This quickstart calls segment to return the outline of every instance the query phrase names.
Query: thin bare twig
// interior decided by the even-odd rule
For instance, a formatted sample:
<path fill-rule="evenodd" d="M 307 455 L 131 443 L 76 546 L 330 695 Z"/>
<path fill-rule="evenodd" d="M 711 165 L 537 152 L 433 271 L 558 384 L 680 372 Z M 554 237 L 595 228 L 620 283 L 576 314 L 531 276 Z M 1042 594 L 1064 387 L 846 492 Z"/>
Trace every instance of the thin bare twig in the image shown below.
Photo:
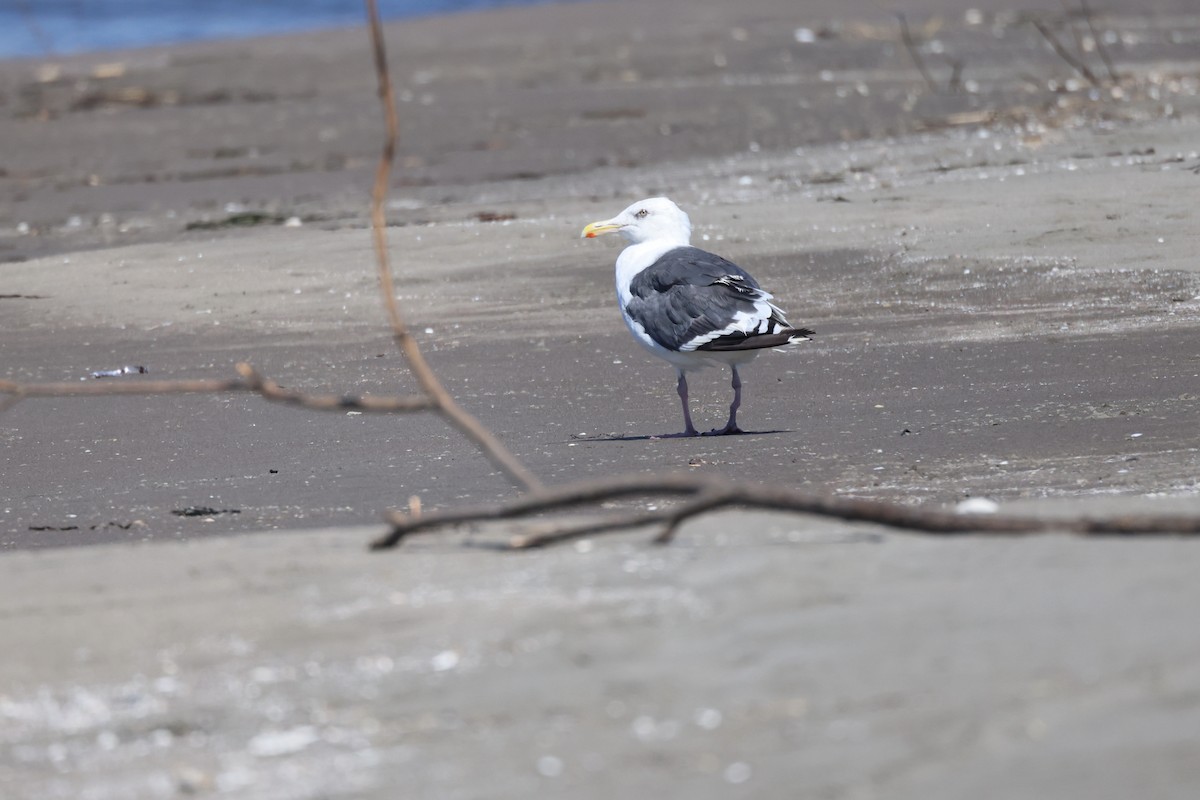
<path fill-rule="evenodd" d="M 385 113 L 386 135 L 372 193 L 372 227 L 381 291 L 391 327 L 400 350 L 423 392 L 423 396 L 385 397 L 306 394 L 285 389 L 259 374 L 247 364 L 238 364 L 241 379 L 207 380 L 108 382 L 101 384 L 48 383 L 42 385 L 0 380 L 0 412 L 7 410 L 25 398 L 37 396 L 79 396 L 250 391 L 272 401 L 318 410 L 356 410 L 378 412 L 436 411 L 479 447 L 509 478 L 527 490 L 541 487 L 540 481 L 477 420 L 462 409 L 442 386 L 407 327 L 395 298 L 395 290 L 387 252 L 384 206 L 398 135 L 398 127 L 381 26 L 375 0 L 366 0 L 379 84 L 379 94 Z"/>
<path fill-rule="evenodd" d="M 1031 23 L 1051 46 L 1059 57 L 1063 60 L 1094 86 L 1100 86 L 1100 82 L 1095 75 L 1082 60 L 1070 52 L 1043 20 L 1034 17 L 1030 19 Z"/>
<path fill-rule="evenodd" d="M 377 260 L 380 283 L 385 305 L 397 344 L 422 389 L 434 402 L 436 410 L 461 433 L 478 446 L 490 460 L 512 480 L 527 490 L 542 487 L 541 481 L 530 471 L 479 421 L 459 406 L 445 389 L 428 363 L 402 316 L 395 298 L 395 290 L 388 255 L 386 233 L 385 203 L 398 135 L 398 123 L 381 22 L 375 0 L 365 0 L 370 27 L 379 96 L 385 119 L 385 139 L 373 186 L 371 212 L 373 239 Z"/>
<path fill-rule="evenodd" d="M 930 90 L 936 94 L 940 93 L 938 86 L 929 72 L 908 24 L 906 16 L 902 13 L 897 14 L 902 41 L 916 67 Z"/>
<path fill-rule="evenodd" d="M 0 380 L 0 412 L 33 396 L 80 396 L 244 391 L 256 393 L 268 400 L 318 410 L 350 409 L 375 412 L 437 411 L 484 452 L 507 476 L 530 491 L 527 496 L 495 505 L 423 513 L 418 497 L 410 500 L 409 513 L 390 512 L 391 531 L 371 545 L 375 550 L 395 547 L 407 536 L 450 526 L 499 519 L 523 519 L 544 513 L 597 505 L 610 500 L 643 496 L 680 498 L 676 504 L 650 510 L 614 515 L 514 536 L 508 541 L 511 548 L 541 547 L 586 535 L 660 525 L 656 543 L 670 542 L 684 521 L 716 509 L 736 506 L 811 514 L 843 520 L 868 522 L 905 530 L 940 535 L 973 533 L 1011 535 L 1056 531 L 1090 535 L 1192 535 L 1200 533 L 1200 516 L 1129 516 L 1101 519 L 1081 517 L 1059 520 L 1003 515 L 962 515 L 883 502 L 798 491 L 790 487 L 728 482 L 724 479 L 687 474 L 661 476 L 627 475 L 546 488 L 480 422 L 459 407 L 427 364 L 398 307 L 387 250 L 384 207 L 398 136 L 398 123 L 376 0 L 366 0 L 381 101 L 385 115 L 386 135 L 372 193 L 372 230 L 383 300 L 396 341 L 424 394 L 418 396 L 390 397 L 308 394 L 284 388 L 257 373 L 248 363 L 237 364 L 238 378 L 219 380 L 148 381 L 92 383 L 24 383 Z M 1072 27 L 1081 55 L 1076 59 L 1044 22 L 1035 18 L 1032 22 L 1061 57 L 1094 85 L 1099 82 L 1082 61 L 1082 42 Z M 935 93 L 938 89 L 926 67 L 904 17 L 900 15 L 901 35 L 926 83 Z M 950 86 L 958 83 L 961 67 L 956 65 Z M 1082 4 L 1090 26 L 1091 12 Z M 1110 76 L 1117 76 L 1106 58 Z"/>
<path fill-rule="evenodd" d="M 1097 51 L 1113 84 L 1119 84 L 1120 77 L 1104 43 L 1094 24 L 1094 15 L 1087 0 L 1080 0 L 1080 7 L 1093 39 Z"/>
<path fill-rule="evenodd" d="M 507 503 L 424 513 L 417 518 L 393 511 L 386 516 L 393 529 L 372 543 L 373 550 L 395 547 L 408 536 L 453 526 L 493 520 L 528 518 L 540 513 L 594 506 L 606 501 L 639 496 L 682 496 L 685 502 L 661 509 L 603 518 L 591 523 L 568 525 L 542 533 L 513 535 L 508 545 L 515 549 L 543 546 L 587 535 L 654 525 L 666 526 L 654 541 L 664 543 L 671 541 L 678 526 L 687 519 L 723 507 L 743 507 L 811 514 L 850 521 L 870 522 L 903 530 L 941 535 L 972 533 L 1010 535 L 1066 531 L 1083 535 L 1131 535 L 1135 534 L 1192 535 L 1200 533 L 1200 517 L 1178 516 L 1129 516 L 1109 519 L 1075 518 L 1055 520 L 1005 515 L 967 515 L 871 500 L 797 491 L 791 487 L 729 482 L 720 479 L 683 474 L 663 476 L 626 475 L 547 488 Z"/>
<path fill-rule="evenodd" d="M 0 395 L 8 395 L 0 401 L 0 411 L 5 411 L 28 397 L 70 397 L 93 396 L 247 392 L 255 393 L 272 402 L 323 411 L 337 410 L 379 413 L 397 413 L 427 410 L 433 408 L 433 401 L 424 395 L 400 396 L 311 394 L 283 388 L 273 381 L 262 376 L 248 363 L 242 362 L 235 367 L 241 377 L 228 379 L 138 380 L 89 383 L 70 382 L 26 383 L 0 379 Z"/>
<path fill-rule="evenodd" d="M 1082 36 L 1074 21 L 1075 11 L 1070 5 L 1068 0 L 1059 0 L 1065 12 L 1064 19 L 1064 23 L 1071 35 L 1074 41 L 1079 60 L 1082 63 L 1086 53 L 1084 41 Z"/>

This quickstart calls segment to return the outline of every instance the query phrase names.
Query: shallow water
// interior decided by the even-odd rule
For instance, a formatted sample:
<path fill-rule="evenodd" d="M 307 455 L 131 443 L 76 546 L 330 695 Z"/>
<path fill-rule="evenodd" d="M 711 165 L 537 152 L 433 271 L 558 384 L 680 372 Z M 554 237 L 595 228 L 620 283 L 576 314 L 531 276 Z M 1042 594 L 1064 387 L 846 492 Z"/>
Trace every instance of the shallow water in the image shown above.
<path fill-rule="evenodd" d="M 201 3 L 178 0 L 54 0 L 0 2 L 0 57 L 36 56 L 108 49 L 119 49 L 180 42 L 283 33 L 358 24 L 364 19 L 363 3 L 346 0 L 260 0 L 250 4 L 235 0 L 211 0 Z M 527 4 L 538 0 L 379 0 L 380 13 L 386 20 Z"/>

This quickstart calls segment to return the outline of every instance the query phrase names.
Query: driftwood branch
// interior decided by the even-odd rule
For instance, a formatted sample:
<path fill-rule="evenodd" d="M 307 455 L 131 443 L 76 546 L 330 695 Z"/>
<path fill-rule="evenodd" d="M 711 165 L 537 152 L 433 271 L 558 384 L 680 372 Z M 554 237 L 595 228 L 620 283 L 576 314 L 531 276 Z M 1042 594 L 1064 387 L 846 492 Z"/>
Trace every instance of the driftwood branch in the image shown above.
<path fill-rule="evenodd" d="M 671 542 L 680 523 L 718 508 L 739 507 L 810 514 L 842 520 L 875 523 L 892 528 L 935 535 L 976 534 L 1018 535 L 1064 531 L 1084 535 L 1200 535 L 1200 516 L 1129 516 L 1103 519 L 1083 517 L 1058 520 L 1006 515 L 962 514 L 879 501 L 799 491 L 791 488 L 757 483 L 731 483 L 724 479 L 685 474 L 664 476 L 626 475 L 543 489 L 511 502 L 411 515 L 392 511 L 386 516 L 393 529 L 372 543 L 372 549 L 391 549 L 410 536 L 461 525 L 496 520 L 525 519 L 544 513 L 595 507 L 604 502 L 635 497 L 681 497 L 683 502 L 663 509 L 604 517 L 592 522 L 567 524 L 547 532 L 515 535 L 508 541 L 511 548 L 520 549 L 543 546 L 594 534 L 652 526 L 662 528 L 654 542 Z"/>

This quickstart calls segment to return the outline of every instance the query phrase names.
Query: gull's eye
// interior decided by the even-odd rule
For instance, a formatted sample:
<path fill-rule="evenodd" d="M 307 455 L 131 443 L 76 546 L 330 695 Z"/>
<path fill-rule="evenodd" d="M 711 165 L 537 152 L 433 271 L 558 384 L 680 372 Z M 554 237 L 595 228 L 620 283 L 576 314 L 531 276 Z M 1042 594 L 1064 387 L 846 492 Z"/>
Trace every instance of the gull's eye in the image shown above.
<path fill-rule="evenodd" d="M 640 219 L 648 216 L 649 212 L 645 209 L 642 209 L 636 212 L 635 217 Z"/>

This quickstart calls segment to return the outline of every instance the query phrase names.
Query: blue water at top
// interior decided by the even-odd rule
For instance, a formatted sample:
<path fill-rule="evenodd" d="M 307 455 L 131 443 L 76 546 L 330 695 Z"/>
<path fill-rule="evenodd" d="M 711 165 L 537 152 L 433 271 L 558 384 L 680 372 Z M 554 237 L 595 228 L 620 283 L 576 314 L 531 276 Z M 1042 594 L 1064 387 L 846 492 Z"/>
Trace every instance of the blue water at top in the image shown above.
<path fill-rule="evenodd" d="M 332 26 L 361 24 L 366 20 L 363 0 L 0 0 L 0 58 L 24 56 L 48 56 L 87 51 L 135 47 L 210 39 L 303 31 Z M 547 0 L 377 0 L 382 18 L 393 19 L 534 3 Z"/>

